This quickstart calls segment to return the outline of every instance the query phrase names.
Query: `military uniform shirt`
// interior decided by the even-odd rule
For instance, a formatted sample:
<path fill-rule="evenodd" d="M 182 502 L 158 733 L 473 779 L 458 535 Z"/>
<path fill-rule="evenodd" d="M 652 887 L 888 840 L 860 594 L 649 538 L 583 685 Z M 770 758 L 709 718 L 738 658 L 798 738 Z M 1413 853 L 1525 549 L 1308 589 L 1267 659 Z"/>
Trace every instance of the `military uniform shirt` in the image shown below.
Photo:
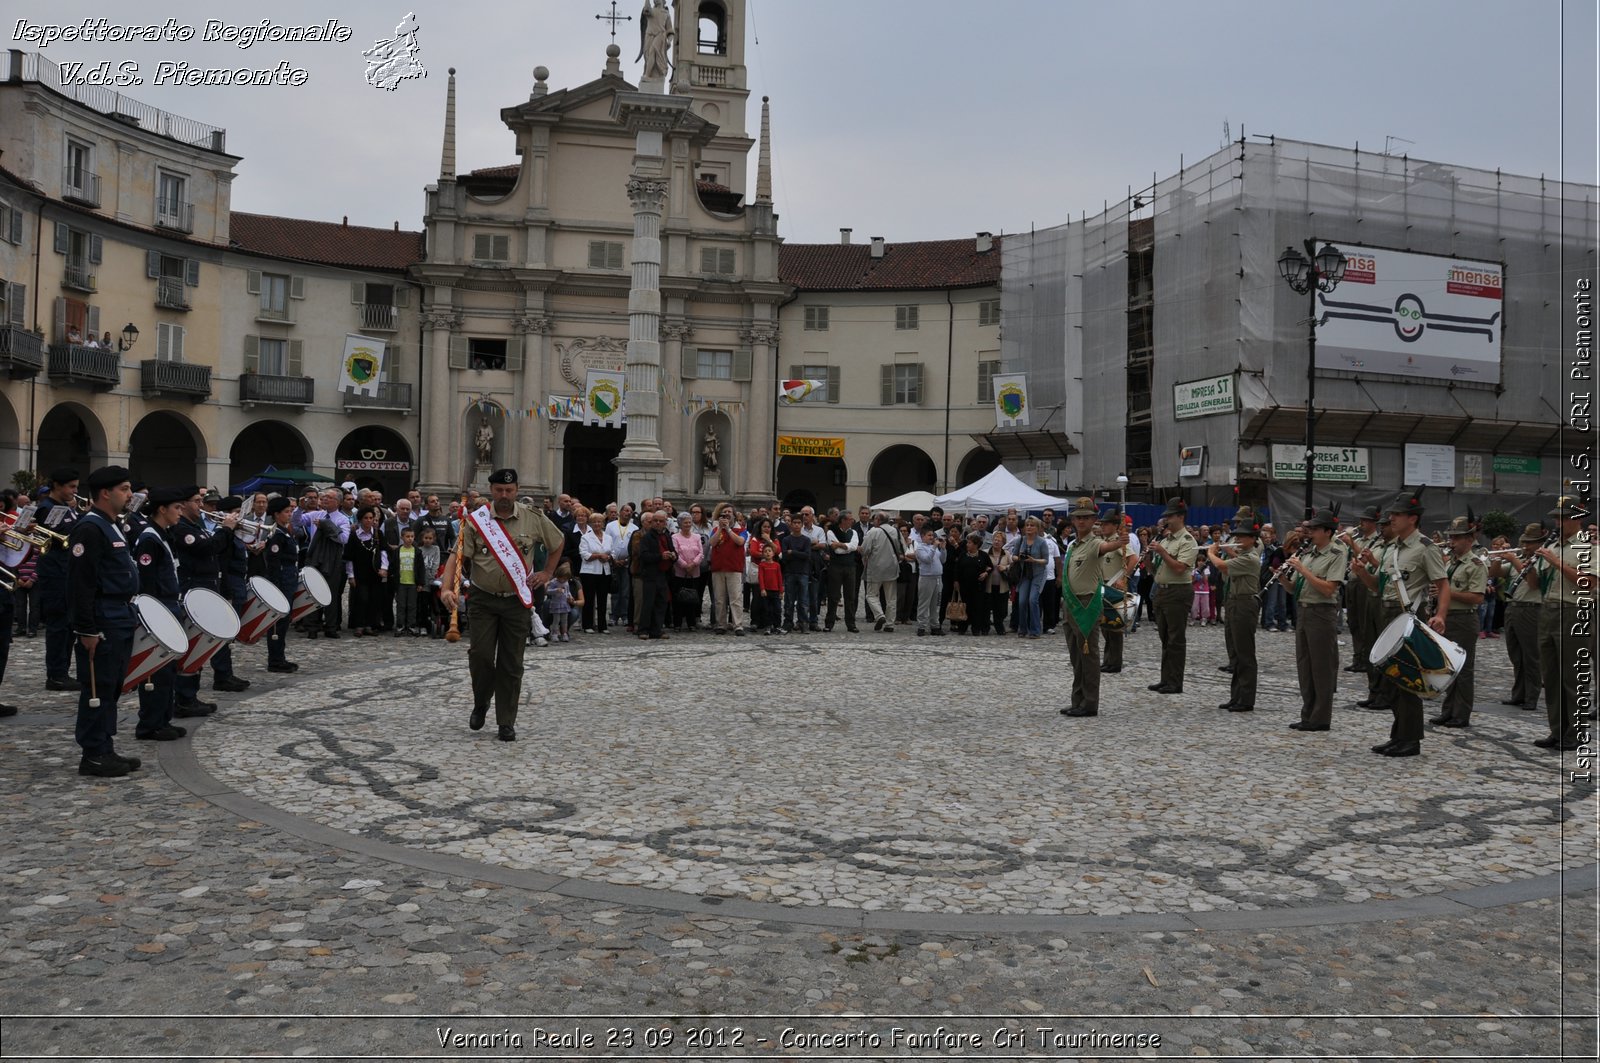
<path fill-rule="evenodd" d="M 1401 605 L 1399 583 L 1394 576 L 1397 570 L 1404 581 L 1411 607 L 1415 609 L 1431 584 L 1446 577 L 1447 571 L 1441 549 L 1417 530 L 1405 541 L 1392 541 L 1382 559 L 1381 575 L 1385 576 L 1383 598 L 1385 604 Z"/>
<path fill-rule="evenodd" d="M 1241 552 L 1230 558 L 1226 558 L 1223 565 L 1224 575 L 1227 582 L 1227 601 L 1242 600 L 1256 597 L 1260 591 L 1261 573 L 1261 554 L 1258 546 L 1253 546 L 1249 550 Z"/>
<path fill-rule="evenodd" d="M 1068 590 L 1071 594 L 1086 596 L 1093 595 L 1100 583 L 1101 577 L 1098 549 L 1107 540 L 1091 535 L 1079 539 L 1072 545 L 1066 564 L 1066 581 Z"/>
<path fill-rule="evenodd" d="M 1536 558 L 1526 561 L 1519 573 L 1515 572 L 1508 577 L 1509 601 L 1514 604 L 1530 603 L 1537 604 L 1542 602 L 1544 596 L 1541 588 L 1540 569 L 1544 567 L 1540 559 Z"/>
<path fill-rule="evenodd" d="M 1197 542 L 1185 527 L 1176 534 L 1159 540 L 1159 544 L 1179 562 L 1187 566 L 1181 573 L 1157 554 L 1157 559 L 1161 562 L 1156 569 L 1155 578 L 1156 585 L 1189 585 L 1192 581 L 1192 572 L 1199 553 Z"/>
<path fill-rule="evenodd" d="M 1487 569 L 1482 559 L 1474 553 L 1463 559 L 1453 557 L 1447 565 L 1448 578 L 1452 594 L 1449 610 L 1450 613 L 1476 611 L 1478 604 L 1469 604 L 1457 597 L 1455 592 L 1465 592 L 1475 594 L 1484 594 L 1487 588 Z"/>
<path fill-rule="evenodd" d="M 1593 575 L 1596 571 L 1595 556 L 1596 545 L 1575 537 L 1561 543 L 1557 552 L 1563 563 L 1581 574 Z M 1564 574 L 1543 561 L 1541 566 L 1550 574 L 1549 584 L 1544 593 L 1544 601 L 1574 605 L 1578 603 L 1579 593 L 1576 585 L 1566 578 Z"/>
<path fill-rule="evenodd" d="M 517 503 L 512 518 L 502 520 L 495 518 L 522 556 L 531 575 L 535 570 L 533 559 L 535 547 L 542 542 L 549 554 L 555 554 L 564 547 L 565 538 L 561 530 L 538 509 Z M 468 575 L 474 589 L 490 594 L 507 595 L 516 593 L 516 588 L 470 522 L 465 520 L 462 525 L 461 557 L 473 563 Z"/>
<path fill-rule="evenodd" d="M 1332 542 L 1325 548 L 1314 548 L 1305 554 L 1301 559 L 1307 570 L 1318 579 L 1329 581 L 1337 585 L 1344 582 L 1348 568 L 1348 553 L 1342 545 Z M 1338 600 L 1337 587 L 1332 594 L 1323 594 L 1303 575 L 1296 573 L 1295 583 L 1297 603 L 1304 605 L 1336 604 Z"/>
<path fill-rule="evenodd" d="M 1127 581 L 1123 579 L 1126 561 L 1130 554 L 1128 546 L 1124 546 L 1099 556 L 1100 580 L 1108 586 L 1117 586 L 1122 590 L 1127 590 Z"/>

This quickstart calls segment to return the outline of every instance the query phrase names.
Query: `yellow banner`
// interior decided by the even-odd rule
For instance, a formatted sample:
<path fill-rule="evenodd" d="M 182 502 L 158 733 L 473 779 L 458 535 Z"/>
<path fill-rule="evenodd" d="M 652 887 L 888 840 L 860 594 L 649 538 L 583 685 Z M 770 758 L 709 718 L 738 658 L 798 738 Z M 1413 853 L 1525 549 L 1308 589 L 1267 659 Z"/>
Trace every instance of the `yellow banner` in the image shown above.
<path fill-rule="evenodd" d="M 779 435 L 777 439 L 778 455 L 783 456 L 799 456 L 843 459 L 845 440 L 839 437 L 818 437 Z"/>

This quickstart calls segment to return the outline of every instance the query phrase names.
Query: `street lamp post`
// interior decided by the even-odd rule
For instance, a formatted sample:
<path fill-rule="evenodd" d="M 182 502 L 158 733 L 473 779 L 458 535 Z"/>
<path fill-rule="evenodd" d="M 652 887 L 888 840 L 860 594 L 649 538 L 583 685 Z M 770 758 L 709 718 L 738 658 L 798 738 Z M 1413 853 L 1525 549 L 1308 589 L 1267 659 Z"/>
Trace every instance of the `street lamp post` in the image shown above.
<path fill-rule="evenodd" d="M 1287 247 L 1278 260 L 1280 274 L 1295 292 L 1309 295 L 1307 379 L 1307 406 L 1304 459 L 1305 463 L 1305 517 L 1309 520 L 1315 511 L 1314 494 L 1315 462 L 1315 358 L 1317 311 L 1317 292 L 1332 292 L 1344 277 L 1347 264 L 1346 256 L 1330 243 L 1317 252 L 1315 239 L 1306 239 L 1304 243 L 1304 253 L 1292 246 Z"/>

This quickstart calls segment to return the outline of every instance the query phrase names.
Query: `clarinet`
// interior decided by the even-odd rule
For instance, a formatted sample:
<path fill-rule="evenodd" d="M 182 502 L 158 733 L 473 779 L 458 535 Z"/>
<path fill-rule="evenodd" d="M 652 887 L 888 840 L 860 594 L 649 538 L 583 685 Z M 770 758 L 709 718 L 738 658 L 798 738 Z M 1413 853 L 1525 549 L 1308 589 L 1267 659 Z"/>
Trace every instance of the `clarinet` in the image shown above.
<path fill-rule="evenodd" d="M 1539 559 L 1535 556 L 1530 556 L 1521 569 L 1517 571 L 1514 578 L 1507 588 L 1504 599 L 1509 603 L 1525 578 L 1529 570 L 1535 567 Z M 1548 548 L 1559 539 L 1559 530 L 1552 530 L 1538 549 Z"/>

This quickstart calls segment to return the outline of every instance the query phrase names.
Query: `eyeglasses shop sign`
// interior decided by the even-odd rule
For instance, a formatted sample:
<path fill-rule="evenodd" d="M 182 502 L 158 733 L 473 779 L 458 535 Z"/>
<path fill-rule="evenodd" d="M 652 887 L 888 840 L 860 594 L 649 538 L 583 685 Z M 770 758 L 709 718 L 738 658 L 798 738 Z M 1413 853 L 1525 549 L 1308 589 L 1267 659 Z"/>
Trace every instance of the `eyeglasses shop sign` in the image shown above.
<path fill-rule="evenodd" d="M 1320 447 L 1316 451 L 1317 456 L 1314 477 L 1316 481 L 1332 483 L 1370 483 L 1370 457 L 1368 447 Z M 1305 480 L 1304 446 L 1298 444 L 1272 445 L 1272 478 L 1276 480 Z"/>
<path fill-rule="evenodd" d="M 1174 385 L 1174 418 L 1180 420 L 1233 412 L 1237 407 L 1232 375 L 1218 377 L 1181 383 Z"/>

